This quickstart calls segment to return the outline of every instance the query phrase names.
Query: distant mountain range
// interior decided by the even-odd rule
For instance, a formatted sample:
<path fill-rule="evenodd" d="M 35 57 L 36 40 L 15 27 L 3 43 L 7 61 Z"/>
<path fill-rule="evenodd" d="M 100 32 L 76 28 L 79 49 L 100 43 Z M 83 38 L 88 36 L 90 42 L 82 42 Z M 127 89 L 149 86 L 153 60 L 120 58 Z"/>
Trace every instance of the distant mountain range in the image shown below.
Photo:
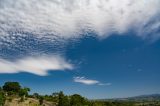
<path fill-rule="evenodd" d="M 145 101 L 160 101 L 160 94 L 151 94 L 147 95 L 143 95 L 131 97 L 123 98 L 119 98 L 105 99 L 100 99 L 98 100 L 107 101 L 138 101 L 136 102 L 140 101 L 138 102 Z"/>
<path fill-rule="evenodd" d="M 123 98 L 124 100 L 137 101 L 158 101 L 156 100 L 160 101 L 160 94 L 152 94 L 148 95 L 142 95 L 133 97 Z"/>

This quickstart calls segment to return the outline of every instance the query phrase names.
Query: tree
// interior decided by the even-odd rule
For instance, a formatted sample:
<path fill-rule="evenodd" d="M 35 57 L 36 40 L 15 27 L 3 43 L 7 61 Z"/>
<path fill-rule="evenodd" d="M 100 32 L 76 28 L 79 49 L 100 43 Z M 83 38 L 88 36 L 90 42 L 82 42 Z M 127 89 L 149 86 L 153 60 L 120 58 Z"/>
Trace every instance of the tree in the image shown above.
<path fill-rule="evenodd" d="M 52 92 L 52 96 L 55 97 L 59 95 L 59 93 L 58 92 L 54 92 L 53 94 Z"/>
<path fill-rule="evenodd" d="M 38 93 L 34 93 L 33 96 L 35 98 L 39 98 L 39 94 Z"/>
<path fill-rule="evenodd" d="M 26 87 L 19 90 L 19 96 L 21 97 L 21 101 L 23 101 L 24 100 L 27 95 L 28 97 L 28 93 L 30 90 L 31 89 Z"/>
<path fill-rule="evenodd" d="M 2 91 L 2 87 L 0 85 L 0 93 Z"/>
<path fill-rule="evenodd" d="M 58 96 L 59 97 L 58 106 L 70 106 L 70 103 L 67 95 L 66 97 L 61 90 Z"/>
<path fill-rule="evenodd" d="M 25 88 L 20 89 L 19 94 L 19 96 L 28 96 L 28 92 L 30 91 L 30 88 L 25 87 Z"/>
<path fill-rule="evenodd" d="M 21 88 L 20 84 L 17 82 L 6 82 L 3 87 L 3 90 L 7 92 L 12 94 L 13 93 L 18 93 Z"/>
<path fill-rule="evenodd" d="M 83 106 L 87 104 L 87 100 L 85 100 L 85 98 L 78 94 L 75 94 L 71 96 L 70 105 L 71 106 Z"/>
<path fill-rule="evenodd" d="M 5 102 L 5 97 L 4 93 L 0 91 L 0 106 L 3 106 Z"/>

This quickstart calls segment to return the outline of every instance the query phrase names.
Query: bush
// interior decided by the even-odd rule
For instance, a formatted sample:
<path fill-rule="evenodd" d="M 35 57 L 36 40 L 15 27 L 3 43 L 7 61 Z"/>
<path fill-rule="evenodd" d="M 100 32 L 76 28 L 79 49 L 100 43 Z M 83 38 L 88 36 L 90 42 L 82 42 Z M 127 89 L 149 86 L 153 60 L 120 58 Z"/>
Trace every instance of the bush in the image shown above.
<path fill-rule="evenodd" d="M 39 98 L 39 104 L 42 105 L 43 103 L 44 98 L 41 96 Z"/>
<path fill-rule="evenodd" d="M 71 106 L 84 106 L 88 104 L 88 102 L 85 98 L 78 94 L 75 94 L 71 96 L 70 105 Z"/>
<path fill-rule="evenodd" d="M 31 90 L 28 88 L 23 88 L 19 90 L 19 96 L 21 97 L 28 96 L 28 92 Z M 24 97 L 24 99 L 25 99 L 25 98 Z"/>
<path fill-rule="evenodd" d="M 5 97 L 3 92 L 0 92 L 0 106 L 3 106 L 5 102 Z"/>

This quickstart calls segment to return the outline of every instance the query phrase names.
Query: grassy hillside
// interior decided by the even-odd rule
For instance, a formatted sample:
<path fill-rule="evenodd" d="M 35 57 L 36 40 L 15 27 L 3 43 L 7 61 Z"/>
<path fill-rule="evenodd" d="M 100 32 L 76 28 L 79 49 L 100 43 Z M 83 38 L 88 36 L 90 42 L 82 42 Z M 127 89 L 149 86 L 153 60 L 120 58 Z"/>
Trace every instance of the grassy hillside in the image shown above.
<path fill-rule="evenodd" d="M 82 96 L 78 94 L 69 95 L 65 95 L 62 91 L 58 92 L 55 92 L 50 95 L 39 95 L 38 93 L 30 94 L 31 95 L 27 94 L 30 92 L 30 88 L 24 87 L 23 87 L 17 82 L 7 82 L 1 87 L 0 88 L 0 106 L 160 106 L 160 96 L 158 95 L 149 95 L 126 98 L 116 99 L 93 100 L 89 100 Z"/>
<path fill-rule="evenodd" d="M 40 106 L 39 100 L 34 98 L 27 98 L 23 101 L 21 101 L 21 98 L 15 98 L 17 97 L 13 98 L 12 99 L 12 100 L 9 98 L 6 100 L 4 106 Z M 55 103 L 47 101 L 44 101 L 43 104 L 40 105 L 44 106 L 56 106 Z"/>

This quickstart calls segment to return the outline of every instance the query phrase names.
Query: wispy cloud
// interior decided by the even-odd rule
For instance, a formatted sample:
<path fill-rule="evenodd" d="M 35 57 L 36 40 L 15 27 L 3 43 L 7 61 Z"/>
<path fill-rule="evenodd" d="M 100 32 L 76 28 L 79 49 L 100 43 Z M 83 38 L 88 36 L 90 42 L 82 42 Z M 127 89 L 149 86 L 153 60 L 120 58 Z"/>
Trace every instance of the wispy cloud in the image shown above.
<path fill-rule="evenodd" d="M 113 84 L 111 83 L 100 83 L 97 85 L 104 86 L 109 86 Z"/>
<path fill-rule="evenodd" d="M 73 69 L 73 66 L 69 63 L 68 63 L 61 57 L 57 56 L 54 56 L 50 57 L 29 57 L 21 59 L 14 61 L 9 61 L 2 59 L 0 59 L 0 73 L 14 73 L 25 72 L 34 74 L 38 75 L 43 76 L 47 75 L 49 70 L 53 71 L 56 70 L 62 70 L 69 69 L 69 70 Z"/>
<path fill-rule="evenodd" d="M 111 83 L 101 83 L 100 81 L 91 79 L 88 79 L 84 77 L 80 77 L 78 76 L 73 78 L 74 82 L 76 82 L 88 85 L 94 85 L 107 86 L 111 85 Z"/>

